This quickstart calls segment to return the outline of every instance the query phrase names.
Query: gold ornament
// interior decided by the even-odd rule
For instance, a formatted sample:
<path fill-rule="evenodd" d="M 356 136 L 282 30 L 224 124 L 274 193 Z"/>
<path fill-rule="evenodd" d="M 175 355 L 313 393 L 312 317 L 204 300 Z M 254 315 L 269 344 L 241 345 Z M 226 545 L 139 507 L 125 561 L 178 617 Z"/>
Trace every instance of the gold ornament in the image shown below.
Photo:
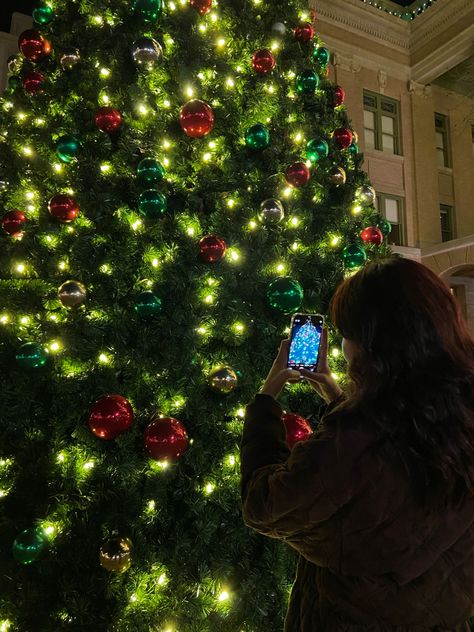
<path fill-rule="evenodd" d="M 236 372 L 230 366 L 223 366 L 217 368 L 212 371 L 209 377 L 209 383 L 212 389 L 219 393 L 226 394 L 230 393 L 237 387 L 238 379 Z"/>
<path fill-rule="evenodd" d="M 59 298 L 63 306 L 70 308 L 80 307 L 85 301 L 87 297 L 87 291 L 85 286 L 80 281 L 69 280 L 62 284 L 58 291 Z"/>
<path fill-rule="evenodd" d="M 113 572 L 124 572 L 130 567 L 132 560 L 131 554 L 132 548 L 132 544 L 131 539 L 119 537 L 109 538 L 102 546 L 101 545 L 99 558 L 101 566 L 107 570 Z"/>
<path fill-rule="evenodd" d="M 337 186 L 340 186 L 346 183 L 346 173 L 344 169 L 340 167 L 336 167 L 332 172 L 330 177 L 332 182 Z"/>

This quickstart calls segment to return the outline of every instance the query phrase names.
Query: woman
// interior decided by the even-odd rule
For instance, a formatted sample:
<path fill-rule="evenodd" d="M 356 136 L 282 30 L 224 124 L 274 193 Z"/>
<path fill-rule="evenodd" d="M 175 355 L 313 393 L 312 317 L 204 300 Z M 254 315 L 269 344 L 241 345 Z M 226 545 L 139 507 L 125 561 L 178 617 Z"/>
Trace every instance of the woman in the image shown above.
<path fill-rule="evenodd" d="M 445 284 L 424 266 L 408 259 L 394 258 L 370 264 L 341 284 L 331 302 L 331 319 L 343 337 L 343 351 L 349 366 L 351 389 L 345 396 L 332 378 L 327 359 L 327 329 L 323 332 L 318 372 L 287 370 L 288 341 L 284 341 L 260 394 L 248 405 L 241 449 L 241 482 L 244 523 L 265 535 L 284 540 L 301 554 L 285 623 L 286 632 L 469 630 L 468 620 L 474 612 L 474 344 L 458 306 Z M 286 382 L 305 378 L 330 406 L 312 438 L 296 444 L 291 452 L 286 446 L 281 406 L 276 400 Z"/>

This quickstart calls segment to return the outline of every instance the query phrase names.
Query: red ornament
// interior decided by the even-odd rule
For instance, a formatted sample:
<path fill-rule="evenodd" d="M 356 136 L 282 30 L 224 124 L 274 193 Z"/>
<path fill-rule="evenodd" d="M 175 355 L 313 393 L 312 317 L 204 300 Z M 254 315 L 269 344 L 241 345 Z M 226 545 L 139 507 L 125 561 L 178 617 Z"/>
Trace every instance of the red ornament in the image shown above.
<path fill-rule="evenodd" d="M 190 0 L 190 6 L 197 11 L 200 15 L 204 15 L 206 14 L 211 10 L 212 6 L 212 0 Z"/>
<path fill-rule="evenodd" d="M 96 125 L 100 130 L 110 134 L 118 131 L 122 123 L 122 117 L 120 113 L 117 109 L 106 106 L 102 106 L 96 111 L 95 120 Z"/>
<path fill-rule="evenodd" d="M 334 137 L 337 143 L 341 148 L 345 149 L 349 147 L 352 143 L 353 139 L 353 135 L 350 129 L 344 128 L 340 128 L 334 131 Z"/>
<path fill-rule="evenodd" d="M 108 395 L 101 398 L 95 402 L 91 409 L 88 422 L 91 430 L 97 437 L 108 440 L 115 438 L 127 430 L 132 425 L 134 417 L 132 406 L 126 398 L 120 395 Z"/>
<path fill-rule="evenodd" d="M 344 102 L 345 98 L 345 90 L 340 86 L 336 86 L 335 95 L 335 107 L 341 106 Z"/>
<path fill-rule="evenodd" d="M 225 255 L 227 247 L 223 239 L 213 234 L 204 237 L 199 241 L 200 253 L 200 258 L 207 263 L 214 263 L 220 261 Z"/>
<path fill-rule="evenodd" d="M 20 238 L 23 236 L 23 232 L 22 228 L 27 219 L 26 215 L 21 211 L 17 210 L 13 210 L 6 213 L 3 217 L 1 221 L 2 228 L 11 236 L 15 238 Z"/>
<path fill-rule="evenodd" d="M 294 36 L 297 41 L 302 42 L 307 42 L 311 41 L 314 37 L 314 28 L 312 24 L 308 22 L 304 22 L 297 26 L 294 30 Z"/>
<path fill-rule="evenodd" d="M 34 62 L 39 60 L 51 52 L 51 45 L 39 32 L 33 29 L 28 29 L 20 34 L 18 41 L 18 46 L 24 57 Z"/>
<path fill-rule="evenodd" d="M 282 420 L 285 426 L 286 432 L 286 440 L 289 448 L 292 449 L 295 443 L 308 439 L 313 432 L 309 424 L 305 418 L 295 413 L 283 413 Z"/>
<path fill-rule="evenodd" d="M 24 88 L 27 93 L 32 95 L 37 94 L 43 91 L 43 86 L 45 78 L 44 75 L 36 71 L 31 71 L 26 74 L 23 79 L 23 84 Z"/>
<path fill-rule="evenodd" d="M 379 227 L 370 226 L 364 229 L 360 234 L 361 239 L 366 243 L 369 243 L 378 246 L 380 246 L 383 242 L 384 237 L 382 232 Z"/>
<path fill-rule="evenodd" d="M 170 417 L 163 417 L 155 420 L 149 424 L 145 431 L 145 447 L 153 459 L 159 461 L 176 460 L 185 452 L 189 445 L 189 440 L 185 429 L 182 423 L 177 419 Z"/>
<path fill-rule="evenodd" d="M 71 222 L 76 219 L 79 213 L 79 208 L 77 203 L 73 198 L 63 194 L 60 194 L 53 196 L 49 202 L 48 208 L 51 215 L 60 221 L 66 223 Z"/>
<path fill-rule="evenodd" d="M 270 49 L 262 49 L 255 52 L 252 57 L 252 67 L 254 71 L 258 74 L 264 75 L 272 71 L 275 66 L 275 58 L 272 53 Z"/>
<path fill-rule="evenodd" d="M 187 102 L 181 107 L 180 116 L 180 125 L 186 135 L 192 138 L 200 138 L 210 133 L 214 126 L 214 113 L 211 107 L 203 101 L 196 99 Z"/>
<path fill-rule="evenodd" d="M 304 185 L 309 181 L 310 177 L 310 171 L 306 164 L 302 162 L 297 162 L 290 165 L 287 169 L 285 173 L 285 177 L 288 184 L 293 187 L 300 187 Z"/>

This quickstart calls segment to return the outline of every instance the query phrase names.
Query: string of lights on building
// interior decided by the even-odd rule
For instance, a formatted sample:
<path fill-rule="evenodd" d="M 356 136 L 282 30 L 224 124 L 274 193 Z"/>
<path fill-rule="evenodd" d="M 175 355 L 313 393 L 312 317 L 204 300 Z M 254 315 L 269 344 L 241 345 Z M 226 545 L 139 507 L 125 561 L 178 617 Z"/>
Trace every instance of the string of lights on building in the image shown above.
<path fill-rule="evenodd" d="M 420 1 L 412 4 L 412 9 L 409 11 L 403 11 L 393 10 L 392 6 L 393 2 L 385 2 L 382 0 L 362 0 L 363 3 L 374 7 L 401 19 L 409 21 L 413 20 L 424 12 L 434 4 L 438 0 L 430 0 Z"/>

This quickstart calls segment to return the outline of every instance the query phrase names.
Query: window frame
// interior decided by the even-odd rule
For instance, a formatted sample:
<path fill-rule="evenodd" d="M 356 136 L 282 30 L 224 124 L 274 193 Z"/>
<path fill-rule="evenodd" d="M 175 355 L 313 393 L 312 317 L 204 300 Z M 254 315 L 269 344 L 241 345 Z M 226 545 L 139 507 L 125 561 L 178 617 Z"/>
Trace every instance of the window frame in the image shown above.
<path fill-rule="evenodd" d="M 374 113 L 375 127 L 374 133 L 375 139 L 375 150 L 381 151 L 390 155 L 403 156 L 401 125 L 401 112 L 400 101 L 369 90 L 363 90 L 363 107 L 364 111 L 369 111 Z M 393 119 L 394 124 L 394 132 L 393 136 L 394 142 L 394 153 L 390 152 L 383 149 L 382 115 Z M 386 104 L 394 108 L 393 114 L 383 109 L 382 104 Z M 367 102 L 370 100 L 375 101 L 375 105 L 371 105 Z M 364 123 L 364 139 L 366 128 Z"/>
<path fill-rule="evenodd" d="M 438 156 L 438 149 L 443 150 L 444 158 L 444 165 L 442 166 L 438 165 L 438 169 L 447 168 L 451 170 L 452 166 L 451 143 L 449 125 L 449 117 L 446 115 L 435 111 L 435 134 L 440 133 L 443 138 L 443 147 L 438 147 L 436 142 L 436 151 Z M 441 125 L 438 124 L 439 121 L 443 121 Z"/>
<path fill-rule="evenodd" d="M 386 206 L 385 204 L 387 199 L 394 200 L 398 203 L 399 217 L 399 223 L 397 224 L 399 228 L 399 235 L 400 239 L 398 244 L 390 243 L 388 235 L 387 240 L 388 245 L 406 247 L 406 233 L 405 210 L 405 200 L 403 197 L 387 193 L 376 192 L 378 211 L 385 219 L 386 217 Z"/>
<path fill-rule="evenodd" d="M 456 239 L 456 234 L 455 217 L 454 206 L 445 204 L 440 204 L 440 219 L 441 241 L 443 243 Z M 441 219 L 441 216 L 444 211 L 447 215 L 450 226 L 450 231 L 443 231 Z M 447 233 L 450 235 L 450 239 L 444 239 L 444 235 Z"/>
<path fill-rule="evenodd" d="M 472 122 L 471 124 L 471 131 L 472 149 L 472 155 L 474 159 L 474 125 Z"/>

